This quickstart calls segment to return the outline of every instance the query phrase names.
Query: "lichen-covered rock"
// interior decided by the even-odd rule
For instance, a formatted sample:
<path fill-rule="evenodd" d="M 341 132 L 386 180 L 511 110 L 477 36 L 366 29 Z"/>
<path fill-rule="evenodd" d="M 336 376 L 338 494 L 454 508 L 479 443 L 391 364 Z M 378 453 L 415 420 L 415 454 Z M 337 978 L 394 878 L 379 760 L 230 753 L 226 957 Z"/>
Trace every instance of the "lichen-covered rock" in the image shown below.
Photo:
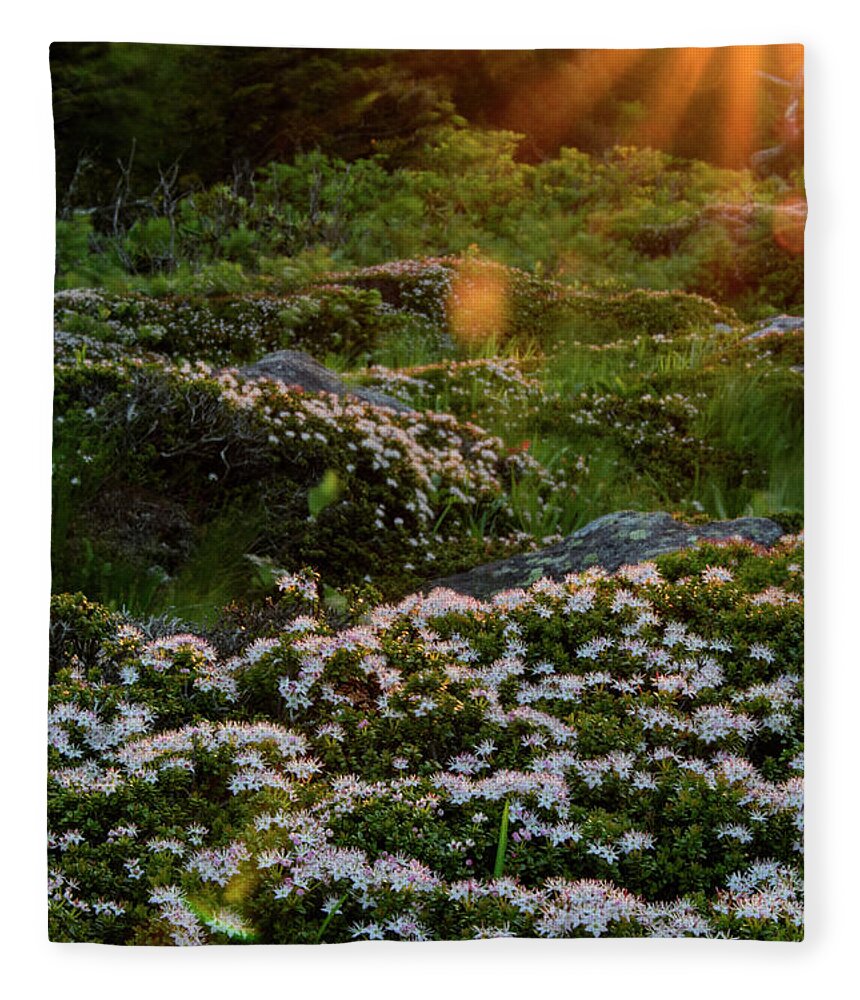
<path fill-rule="evenodd" d="M 264 356 L 254 363 L 239 369 L 239 374 L 246 379 L 268 378 L 290 387 L 299 387 L 310 393 L 328 392 L 339 397 L 352 396 L 376 406 L 384 406 L 402 412 L 413 412 L 412 408 L 401 401 L 380 391 L 365 387 L 348 385 L 332 371 L 304 352 L 292 350 L 282 350 Z"/>
<path fill-rule="evenodd" d="M 780 336 L 789 333 L 804 333 L 804 316 L 777 315 L 768 319 L 757 329 L 746 336 L 743 340 L 750 341 L 774 335 Z"/>
<path fill-rule="evenodd" d="M 566 575 L 597 566 L 611 572 L 623 565 L 638 563 L 695 545 L 698 541 L 739 538 L 765 546 L 773 545 L 783 534 L 781 527 L 771 519 L 751 517 L 692 525 L 675 519 L 665 512 L 644 513 L 632 511 L 622 511 L 600 517 L 561 541 L 546 548 L 477 567 L 463 574 L 433 581 L 426 589 L 441 587 L 480 598 L 508 589 L 527 587 L 541 577 L 560 580 Z"/>

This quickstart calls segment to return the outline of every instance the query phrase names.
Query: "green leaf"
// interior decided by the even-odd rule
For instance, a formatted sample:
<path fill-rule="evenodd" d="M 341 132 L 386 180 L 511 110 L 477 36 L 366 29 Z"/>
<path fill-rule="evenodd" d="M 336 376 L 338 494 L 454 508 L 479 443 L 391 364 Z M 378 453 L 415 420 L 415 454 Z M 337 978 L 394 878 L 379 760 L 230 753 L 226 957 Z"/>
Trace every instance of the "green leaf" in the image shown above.
<path fill-rule="evenodd" d="M 335 470 L 329 469 L 325 473 L 321 482 L 309 490 L 308 497 L 308 507 L 311 515 L 316 516 L 337 500 L 342 491 L 342 485 Z"/>

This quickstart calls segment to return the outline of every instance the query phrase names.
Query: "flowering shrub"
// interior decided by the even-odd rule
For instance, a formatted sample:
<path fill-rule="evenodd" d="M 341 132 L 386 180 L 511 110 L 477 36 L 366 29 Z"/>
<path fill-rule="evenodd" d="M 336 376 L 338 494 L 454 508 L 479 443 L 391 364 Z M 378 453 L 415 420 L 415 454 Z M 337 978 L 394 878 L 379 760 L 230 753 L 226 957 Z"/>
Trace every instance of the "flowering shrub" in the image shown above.
<path fill-rule="evenodd" d="M 482 425 L 489 426 L 516 418 L 521 419 L 538 414 L 546 402 L 546 392 L 539 379 L 525 373 L 520 363 L 510 359 L 491 358 L 466 361 L 452 361 L 413 367 L 406 371 L 395 371 L 379 366 L 372 367 L 362 381 L 402 400 L 416 409 L 442 410 L 465 420 L 480 419 Z"/>
<path fill-rule="evenodd" d="M 593 506 L 567 525 L 629 505 L 689 504 L 700 511 L 703 498 L 712 517 L 722 513 L 713 496 L 720 495 L 724 511 L 747 512 L 757 492 L 766 489 L 775 466 L 792 470 L 790 478 L 800 484 L 803 338 L 795 333 L 745 340 L 733 333 L 693 335 L 637 337 L 600 345 L 571 341 L 558 354 L 535 362 L 500 358 L 421 365 L 395 371 L 376 366 L 361 380 L 418 408 L 439 408 L 502 434 L 512 449 L 522 444 L 549 467 L 567 466 L 568 478 L 575 486 L 567 506 L 576 507 L 594 501 L 596 488 L 617 491 L 610 480 L 637 485 L 630 495 L 614 496 L 607 507 Z M 755 510 L 769 513 L 779 504 Z"/>
<path fill-rule="evenodd" d="M 100 283 L 105 287 L 136 286 L 213 294 L 278 287 L 292 291 L 305 275 L 306 263 L 334 252 L 340 265 L 362 266 L 432 254 L 448 259 L 477 243 L 498 260 L 524 267 L 535 275 L 561 275 L 593 287 L 608 282 L 616 288 L 681 289 L 728 302 L 754 316 L 777 310 L 803 310 L 803 256 L 780 236 L 783 192 L 774 178 L 755 180 L 748 171 L 720 170 L 701 162 L 673 160 L 655 150 L 618 147 L 597 158 L 569 147 L 535 165 L 516 160 L 518 136 L 506 131 L 440 128 L 410 166 L 370 155 L 349 161 L 317 152 L 296 155 L 291 162 L 261 165 L 248 192 L 242 195 L 223 181 L 179 200 L 175 232 L 154 202 L 135 209 L 137 220 L 124 235 L 110 237 L 88 212 L 57 221 L 57 281 L 61 287 Z M 618 307 L 647 322 L 635 300 Z M 535 297 L 536 316 L 544 308 Z"/>
<path fill-rule="evenodd" d="M 548 348 L 565 325 L 574 322 L 585 340 L 602 341 L 646 335 L 666 336 L 737 319 L 708 300 L 680 292 L 635 291 L 619 294 L 576 291 L 559 283 L 474 257 L 453 256 L 394 262 L 322 277 L 299 293 L 278 297 L 266 293 L 156 298 L 137 295 L 112 295 L 92 288 L 56 292 L 54 309 L 60 349 L 68 358 L 85 343 L 92 357 L 118 356 L 118 346 L 136 353 L 146 351 L 217 364 L 239 364 L 284 347 L 306 350 L 319 359 L 335 353 L 351 364 L 390 353 L 390 341 L 420 339 L 431 358 L 508 343 Z M 477 319 L 480 337 L 463 337 L 461 326 Z M 487 314 L 487 298 L 499 298 Z"/>
<path fill-rule="evenodd" d="M 154 638 L 78 599 L 58 598 L 63 635 L 49 700 L 50 924 L 52 940 L 177 944 L 450 939 L 501 936 L 702 936 L 794 940 L 802 935 L 802 538 L 791 535 L 770 551 L 738 541 L 707 545 L 609 574 L 597 569 L 501 594 L 484 603 L 442 590 L 374 608 L 362 622 L 334 632 L 319 615 L 298 615 L 278 632 L 225 656 L 204 636 L 176 634 Z M 312 602 L 314 577 L 302 573 L 281 579 L 284 594 Z"/>
<path fill-rule="evenodd" d="M 583 392 L 569 403 L 565 417 L 572 429 L 586 429 L 620 445 L 636 470 L 659 478 L 669 494 L 679 498 L 700 469 L 710 466 L 720 466 L 726 479 L 734 485 L 745 480 L 753 463 L 747 454 L 720 449 L 700 432 L 701 416 L 707 404 L 708 392 L 698 391 L 691 396 L 678 392 L 659 394 L 652 392 L 612 392 L 592 390 Z M 750 486 L 761 483 L 761 469 L 745 485 Z"/>
<path fill-rule="evenodd" d="M 322 359 L 328 353 L 339 353 L 354 359 L 370 353 L 379 336 L 395 327 L 390 309 L 383 308 L 378 293 L 343 286 L 324 285 L 293 296 L 239 295 L 155 298 L 140 296 L 116 296 L 92 289 L 59 292 L 54 296 L 55 326 L 65 334 L 84 334 L 97 341 L 121 344 L 128 348 L 224 364 L 245 362 L 275 350 L 287 347 L 309 351 Z"/>
<path fill-rule="evenodd" d="M 682 508 L 721 517 L 796 509 L 802 500 L 802 332 L 745 339 L 742 332 L 637 335 L 597 345 L 569 339 L 557 353 L 527 361 L 498 358 L 425 364 L 394 370 L 374 367 L 350 378 L 378 387 L 426 414 L 419 418 L 363 409 L 373 431 L 357 428 L 358 405 L 332 402 L 308 408 L 309 397 L 275 388 L 254 389 L 237 408 L 201 368 L 172 364 L 123 339 L 137 334 L 100 317 L 105 307 L 101 293 L 78 291 L 56 296 L 63 331 L 55 338 L 58 364 L 55 502 L 58 585 L 107 600 L 154 608 L 195 556 L 207 531 L 216 552 L 214 525 L 234 542 L 233 572 L 217 599 L 192 594 L 191 602 L 225 603 L 253 586 L 244 554 L 272 558 L 280 569 L 313 563 L 336 588 L 370 577 L 390 597 L 449 572 L 539 544 L 612 510 L 633 506 Z M 377 277 L 394 274 L 432 298 L 428 276 L 453 271 L 439 258 L 430 266 L 412 260 L 371 269 Z M 393 321 L 385 336 L 396 336 L 396 320 L 426 325 L 414 337 L 439 348 L 434 322 L 394 299 L 377 307 Z M 403 433 L 410 437 L 405 466 L 422 465 L 417 480 L 383 464 Z M 96 533 L 77 530 L 82 511 L 100 526 Z M 197 580 L 212 574 L 206 562 L 195 569 Z M 440 455 L 438 461 L 419 456 L 415 446 Z M 369 469 L 355 459 L 370 447 Z M 427 502 L 411 492 L 420 483 Z M 358 289 L 361 296 L 393 293 Z"/>
<path fill-rule="evenodd" d="M 405 413 L 327 394 L 314 395 L 267 380 L 243 380 L 234 369 L 218 373 L 207 366 L 132 359 L 57 366 L 57 462 L 54 485 L 77 493 L 66 534 L 93 532 L 93 506 L 106 491 L 146 490 L 150 496 L 168 495 L 197 527 L 237 507 L 263 519 L 256 554 L 273 558 L 286 570 L 310 563 L 336 588 L 370 578 L 389 592 L 402 592 L 452 563 L 489 556 L 483 539 L 519 542 L 510 492 L 514 483 L 527 479 L 543 498 L 565 485 L 563 477 L 551 475 L 526 453 L 513 452 L 477 426 L 440 412 Z M 331 483 L 330 501 L 311 503 L 321 482 Z M 471 528 L 481 518 L 486 530 L 479 538 Z M 65 568 L 76 563 L 68 558 L 60 561 Z M 178 567 L 160 565 L 170 573 Z"/>
<path fill-rule="evenodd" d="M 437 324 L 447 323 L 458 274 L 477 266 L 504 275 L 507 304 L 503 328 L 497 331 L 499 340 L 550 342 L 561 324 L 575 320 L 591 331 L 591 338 L 597 340 L 658 334 L 666 335 L 698 328 L 710 328 L 716 323 L 738 324 L 733 312 L 703 297 L 682 292 L 659 292 L 641 289 L 615 294 L 578 290 L 514 267 L 507 268 L 489 261 L 479 261 L 470 257 L 448 256 L 390 262 L 332 276 L 338 283 L 379 290 L 384 301 L 399 309 L 419 313 Z"/>

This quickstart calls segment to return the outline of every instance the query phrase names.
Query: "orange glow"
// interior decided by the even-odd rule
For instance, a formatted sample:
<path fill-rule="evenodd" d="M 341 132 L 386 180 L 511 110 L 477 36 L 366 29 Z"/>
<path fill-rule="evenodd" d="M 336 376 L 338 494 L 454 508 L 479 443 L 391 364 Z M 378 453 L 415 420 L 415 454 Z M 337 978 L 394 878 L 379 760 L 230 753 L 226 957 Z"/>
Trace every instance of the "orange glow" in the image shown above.
<path fill-rule="evenodd" d="M 727 92 L 725 119 L 722 125 L 726 151 L 732 162 L 747 163 L 754 150 L 754 139 L 756 132 L 758 105 L 762 84 L 758 72 L 763 65 L 762 46 L 735 46 L 726 50 L 727 61 L 724 79 Z"/>
<path fill-rule="evenodd" d="M 667 148 L 689 120 L 691 107 L 700 106 L 713 120 L 697 121 L 694 127 L 713 129 L 715 160 L 736 167 L 746 166 L 762 141 L 762 111 L 775 92 L 780 99 L 803 79 L 803 47 L 799 45 L 733 46 L 714 48 L 681 48 L 664 50 L 660 60 L 653 60 L 654 50 L 587 50 L 574 52 L 565 63 L 521 89 L 505 110 L 505 126 L 533 137 L 539 151 L 564 141 L 579 118 L 587 118 L 598 104 L 628 75 L 641 78 L 645 59 L 656 66 L 641 101 L 632 103 L 632 116 L 637 102 L 647 114 L 643 120 L 633 120 L 608 142 L 641 147 Z"/>
<path fill-rule="evenodd" d="M 460 262 L 447 304 L 448 320 L 455 338 L 460 343 L 475 344 L 504 332 L 508 317 L 508 279 L 505 270 L 492 262 L 471 258 Z"/>
<path fill-rule="evenodd" d="M 506 118 L 512 129 L 535 134 L 539 141 L 551 146 L 560 141 L 569 128 L 570 123 L 586 113 L 606 95 L 614 83 L 643 55 L 645 50 L 620 50 L 589 50 L 551 74 L 517 97 L 507 109 Z"/>
<path fill-rule="evenodd" d="M 636 127 L 631 138 L 632 145 L 660 148 L 668 144 L 682 122 L 684 114 L 700 82 L 703 73 L 713 58 L 714 50 L 697 48 L 676 49 L 671 60 L 667 60 L 653 82 L 645 99 L 646 106 L 654 109 L 651 117 Z"/>
<path fill-rule="evenodd" d="M 777 75 L 783 79 L 790 82 L 796 80 L 803 72 L 803 46 L 796 44 L 775 46 L 778 62 Z"/>
<path fill-rule="evenodd" d="M 798 195 L 794 195 L 789 197 L 776 207 L 773 213 L 772 225 L 774 240 L 784 249 L 792 253 L 799 254 L 804 253 L 804 236 L 807 207 L 805 199 Z"/>

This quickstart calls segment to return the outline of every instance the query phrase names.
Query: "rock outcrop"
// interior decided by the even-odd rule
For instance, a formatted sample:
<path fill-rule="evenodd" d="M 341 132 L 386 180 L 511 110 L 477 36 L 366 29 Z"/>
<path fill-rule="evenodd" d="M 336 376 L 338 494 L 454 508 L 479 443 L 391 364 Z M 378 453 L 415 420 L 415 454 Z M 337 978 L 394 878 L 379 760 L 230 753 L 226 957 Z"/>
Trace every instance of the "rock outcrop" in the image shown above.
<path fill-rule="evenodd" d="M 744 337 L 744 341 L 750 341 L 773 335 L 783 335 L 787 333 L 804 332 L 804 316 L 777 315 L 768 319 L 756 330 Z"/>
<path fill-rule="evenodd" d="M 254 363 L 239 368 L 239 374 L 248 379 L 268 378 L 290 386 L 297 386 L 310 393 L 326 392 L 341 396 L 351 396 L 373 405 L 387 407 L 400 412 L 413 412 L 411 408 L 399 400 L 386 394 L 370 388 L 349 385 L 329 369 L 304 352 L 293 350 L 281 350 L 264 356 Z"/>
<path fill-rule="evenodd" d="M 737 537 L 766 546 L 774 544 L 784 532 L 775 521 L 751 517 L 692 525 L 675 519 L 665 512 L 648 513 L 621 511 L 599 518 L 557 543 L 546 548 L 477 567 L 462 574 L 432 581 L 424 590 L 442 587 L 479 598 L 485 598 L 503 590 L 527 587 L 544 576 L 560 581 L 568 574 L 599 566 L 611 572 L 626 564 L 634 564 L 693 545 L 700 540 L 715 540 Z"/>

